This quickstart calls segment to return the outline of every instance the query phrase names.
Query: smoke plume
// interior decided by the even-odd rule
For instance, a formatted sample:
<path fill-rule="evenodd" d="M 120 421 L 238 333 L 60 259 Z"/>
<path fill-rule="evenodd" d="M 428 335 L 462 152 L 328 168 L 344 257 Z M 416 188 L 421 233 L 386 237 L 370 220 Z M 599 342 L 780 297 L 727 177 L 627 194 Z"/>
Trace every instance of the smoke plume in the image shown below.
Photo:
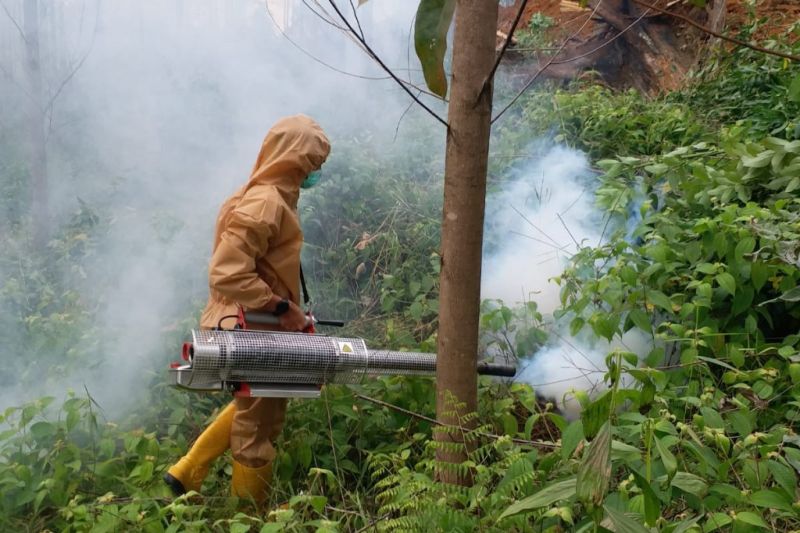
<path fill-rule="evenodd" d="M 569 335 L 568 320 L 555 321 L 551 314 L 561 307 L 558 284 L 553 280 L 562 273 L 571 256 L 583 247 L 599 245 L 605 229 L 605 218 L 594 206 L 594 174 L 584 153 L 563 146 L 539 142 L 529 147 L 530 161 L 517 167 L 502 186 L 502 192 L 488 200 L 487 217 L 487 247 L 484 262 L 482 298 L 501 299 L 507 306 L 533 301 L 545 317 L 550 336 L 548 345 L 534 354 L 521 354 L 519 380 L 531 384 L 540 395 L 556 400 L 568 416 L 576 416 L 580 409 L 571 394 L 572 390 L 595 391 L 602 389 L 603 376 L 607 369 L 605 359 L 608 353 L 616 349 L 633 352 L 642 357 L 652 349 L 651 339 L 635 328 L 611 343 L 593 337 L 587 330 L 575 337 Z"/>
<path fill-rule="evenodd" d="M 40 371 L 19 388 L 7 387 L 0 401 L 0 409 L 43 394 L 60 396 L 66 388 L 88 389 L 108 413 L 130 408 L 155 374 L 163 373 L 175 347 L 172 343 L 197 315 L 207 295 L 206 270 L 216 213 L 223 200 L 247 179 L 267 129 L 280 117 L 303 112 L 317 119 L 332 139 L 333 148 L 329 162 L 337 160 L 337 143 L 368 134 L 371 150 L 410 138 L 399 123 L 408 108 L 409 98 L 350 38 L 323 21 L 303 3 L 283 0 L 233 2 L 166 0 L 82 0 L 50 4 L 40 12 L 42 101 L 48 104 L 46 122 L 50 209 L 54 225 L 63 224 L 81 205 L 99 216 L 100 224 L 84 237 L 92 242 L 92 254 L 67 267 L 78 305 L 90 312 L 94 319 L 80 339 L 61 338 L 42 361 L 30 361 L 27 367 Z M 24 161 L 24 141 L 8 133 L 24 129 L 30 118 L 22 111 L 30 98 L 25 69 L 25 45 L 15 25 L 23 26 L 23 2 L 7 1 L 9 17 L 0 16 L 0 151 L 7 159 L 0 167 L 0 182 L 7 193 L 18 171 L 8 160 Z M 374 50 L 404 77 L 419 78 L 409 36 L 415 6 L 405 2 L 370 2 L 358 8 L 361 26 Z M 52 361 L 77 351 L 91 354 L 81 371 L 53 372 Z M 32 350 L 13 335 L 0 344 L 0 364 L 16 360 Z M 10 217 L 21 202 L 0 204 L 0 221 Z M 8 371 L 3 383 L 19 383 L 19 377 Z M 13 310 L 0 308 L 2 316 L 13 317 Z M 7 275 L 18 275 L 16 264 Z"/>

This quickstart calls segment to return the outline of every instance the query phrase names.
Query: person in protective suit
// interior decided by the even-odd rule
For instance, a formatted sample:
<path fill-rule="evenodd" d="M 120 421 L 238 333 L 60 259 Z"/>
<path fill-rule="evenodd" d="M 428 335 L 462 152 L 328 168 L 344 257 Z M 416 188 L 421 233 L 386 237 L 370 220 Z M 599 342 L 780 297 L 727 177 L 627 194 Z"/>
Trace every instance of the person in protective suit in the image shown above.
<path fill-rule="evenodd" d="M 303 238 L 296 209 L 300 190 L 316 183 L 319 169 L 329 154 L 330 144 L 320 126 L 307 116 L 297 115 L 282 119 L 273 126 L 265 138 L 249 181 L 223 204 L 217 220 L 213 253 L 209 265 L 210 295 L 199 325 L 204 328 L 217 328 L 224 317 L 237 314 L 238 307 L 279 315 L 281 331 L 302 331 L 306 324 L 306 317 L 300 306 L 300 254 Z M 169 469 L 163 478 L 177 496 L 191 490 L 199 491 L 212 462 L 230 447 L 233 457 L 232 494 L 263 504 L 268 496 L 275 450 L 273 444 L 282 431 L 286 409 L 286 398 L 250 398 L 236 397 L 195 441 L 188 453 Z M 267 325 L 258 329 L 272 329 Z"/>

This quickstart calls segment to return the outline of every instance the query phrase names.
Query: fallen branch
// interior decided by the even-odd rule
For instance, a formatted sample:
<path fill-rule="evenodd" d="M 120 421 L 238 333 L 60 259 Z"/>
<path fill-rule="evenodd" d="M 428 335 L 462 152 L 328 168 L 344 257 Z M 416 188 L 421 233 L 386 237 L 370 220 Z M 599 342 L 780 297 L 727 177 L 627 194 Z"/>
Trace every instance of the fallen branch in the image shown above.
<path fill-rule="evenodd" d="M 371 397 L 355 392 L 355 396 L 361 399 L 375 404 L 430 423 L 439 426 L 456 429 L 467 430 L 467 428 L 452 425 L 435 419 Z M 550 448 L 555 449 L 561 446 L 553 442 L 545 441 L 537 441 L 514 438 L 509 439 L 516 444 Z M 506 436 L 482 432 L 476 432 L 479 436 L 496 440 L 508 437 Z"/>

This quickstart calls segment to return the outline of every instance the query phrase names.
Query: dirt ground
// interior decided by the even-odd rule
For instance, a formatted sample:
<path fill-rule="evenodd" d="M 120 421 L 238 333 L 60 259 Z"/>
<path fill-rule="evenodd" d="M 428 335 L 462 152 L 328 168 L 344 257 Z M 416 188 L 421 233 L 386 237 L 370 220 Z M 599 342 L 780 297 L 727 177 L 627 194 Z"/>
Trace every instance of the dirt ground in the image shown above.
<path fill-rule="evenodd" d="M 796 33 L 788 35 L 787 30 L 795 23 L 800 21 L 800 0 L 758 0 L 755 7 L 755 15 L 761 22 L 754 36 L 755 41 L 760 41 L 770 38 L 788 38 L 793 43 L 800 40 L 800 36 Z M 750 10 L 743 0 L 728 0 L 728 28 L 736 28 L 747 22 L 751 18 Z"/>
<path fill-rule="evenodd" d="M 800 38 L 797 34 L 787 35 L 787 31 L 792 25 L 800 20 L 800 0 L 756 0 L 755 7 L 752 13 L 746 0 L 727 0 L 726 28 L 730 31 L 742 26 L 754 15 L 760 22 L 759 28 L 754 36 L 757 41 L 766 39 L 770 36 L 785 36 L 795 42 Z M 529 0 L 519 25 L 520 28 L 525 27 L 535 13 L 541 13 L 556 20 L 553 36 L 554 40 L 571 35 L 581 27 L 591 14 L 591 8 L 581 8 L 578 2 L 567 0 Z M 507 34 L 517 13 L 520 0 L 516 0 L 514 4 L 500 8 L 498 29 Z M 588 36 L 592 31 L 595 21 L 589 21 L 578 36 Z"/>
<path fill-rule="evenodd" d="M 717 10 L 715 22 L 711 7 L 706 11 L 699 11 L 686 2 L 682 3 L 671 0 L 648 0 L 653 3 L 679 13 L 690 16 L 702 24 L 712 26 L 732 36 L 738 36 L 738 29 L 755 19 L 759 22 L 751 41 L 760 42 L 769 39 L 787 39 L 793 43 L 800 40 L 800 31 L 789 33 L 789 28 L 800 21 L 800 0 L 756 0 L 752 9 L 747 0 L 726 0 L 723 13 Z M 653 14 L 647 18 L 661 23 L 663 28 L 673 27 L 672 36 L 668 40 L 673 48 L 669 54 L 650 55 L 648 62 L 656 74 L 644 82 L 630 79 L 625 69 L 605 73 L 603 78 L 609 85 L 621 87 L 638 86 L 650 94 L 672 90 L 682 86 L 685 73 L 704 48 L 703 43 L 718 41 L 677 18 Z M 558 47 L 567 37 L 572 39 L 564 54 L 568 57 L 577 53 L 585 44 L 606 40 L 608 35 L 602 33 L 607 24 L 598 17 L 592 17 L 592 10 L 580 6 L 576 0 L 529 0 L 517 29 L 524 29 L 537 12 L 556 20 L 546 39 Z M 634 50 L 616 51 L 618 57 L 614 59 L 595 55 L 593 64 L 580 65 L 575 72 L 560 73 L 557 68 L 548 69 L 548 77 L 566 79 L 579 75 L 579 71 L 593 69 L 603 73 L 604 63 L 626 62 Z M 509 54 L 509 61 L 518 65 L 511 69 L 524 74 L 529 70 L 526 64 L 545 60 L 552 50 L 526 51 L 515 55 L 513 45 Z M 518 11 L 521 0 L 516 0 L 513 4 L 500 8 L 498 27 L 498 46 L 502 45 Z M 682 68 L 671 68 L 670 64 L 658 66 L 659 61 L 673 62 L 680 57 Z M 720 5 L 721 0 L 708 0 L 709 6 Z"/>

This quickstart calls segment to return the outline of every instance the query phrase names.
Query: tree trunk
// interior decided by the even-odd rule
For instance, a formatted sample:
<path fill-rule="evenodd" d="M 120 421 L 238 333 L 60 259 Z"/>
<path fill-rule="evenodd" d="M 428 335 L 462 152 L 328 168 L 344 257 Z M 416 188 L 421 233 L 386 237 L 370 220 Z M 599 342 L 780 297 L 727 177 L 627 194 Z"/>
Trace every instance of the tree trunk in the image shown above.
<path fill-rule="evenodd" d="M 42 77 L 40 59 L 40 45 L 38 0 L 25 0 L 23 10 L 27 74 L 28 78 L 29 106 L 27 117 L 29 148 L 29 185 L 34 244 L 39 248 L 46 243 L 49 226 L 49 209 L 46 143 L 42 97 Z"/>
<path fill-rule="evenodd" d="M 437 383 L 437 419 L 449 424 L 474 427 L 474 421 L 463 418 L 477 409 L 477 355 L 483 225 L 492 99 L 492 89 L 483 91 L 483 84 L 494 63 L 498 4 L 496 0 L 458 0 L 455 14 L 451 89 L 448 116 L 449 127 L 446 150 L 440 285 L 440 316 L 438 338 Z M 462 432 L 438 431 L 436 436 L 440 444 L 436 458 L 442 463 L 456 464 L 465 461 L 470 444 Z M 472 480 L 470 475 L 443 466 L 438 477 L 445 482 L 468 484 Z"/>

